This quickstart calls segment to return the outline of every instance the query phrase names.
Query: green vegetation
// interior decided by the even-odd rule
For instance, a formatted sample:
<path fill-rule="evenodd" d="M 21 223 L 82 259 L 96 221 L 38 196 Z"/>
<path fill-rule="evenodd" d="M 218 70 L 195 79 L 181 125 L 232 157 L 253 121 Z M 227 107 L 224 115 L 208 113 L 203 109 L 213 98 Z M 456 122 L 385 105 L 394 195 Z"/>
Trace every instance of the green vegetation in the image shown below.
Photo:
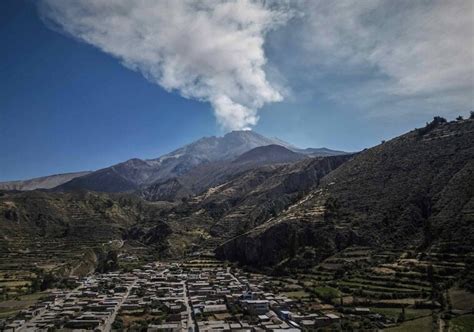
<path fill-rule="evenodd" d="M 0 319 L 12 317 L 20 311 L 27 308 L 35 303 L 40 299 L 48 294 L 44 292 L 39 292 L 20 296 L 17 296 L 13 299 L 2 301 L 0 301 Z"/>
<path fill-rule="evenodd" d="M 450 321 L 450 331 L 455 332 L 470 332 L 474 331 L 474 315 L 470 314 L 471 315 L 465 315 L 457 317 L 451 320 Z"/>
<path fill-rule="evenodd" d="M 389 308 L 391 307 L 383 308 L 376 308 L 372 307 L 371 310 L 373 312 L 378 313 L 394 320 L 397 320 L 403 312 L 402 308 Z M 417 318 L 431 315 L 432 310 L 426 309 L 412 309 L 408 308 L 404 310 L 404 320 L 409 320 Z"/>
<path fill-rule="evenodd" d="M 454 288 L 449 290 L 449 295 L 452 309 L 465 310 L 472 310 L 474 307 L 474 293 L 461 289 L 457 288 Z"/>
<path fill-rule="evenodd" d="M 332 287 L 326 286 L 318 286 L 313 289 L 313 291 L 317 297 L 326 302 L 331 302 L 332 299 L 340 296 L 340 291 Z"/>
<path fill-rule="evenodd" d="M 428 331 L 432 331 L 433 324 L 433 320 L 431 316 L 420 318 L 417 319 L 403 322 L 402 324 L 396 327 L 390 328 L 385 330 L 385 331 L 390 332 L 411 332 L 416 331 L 421 332 Z"/>

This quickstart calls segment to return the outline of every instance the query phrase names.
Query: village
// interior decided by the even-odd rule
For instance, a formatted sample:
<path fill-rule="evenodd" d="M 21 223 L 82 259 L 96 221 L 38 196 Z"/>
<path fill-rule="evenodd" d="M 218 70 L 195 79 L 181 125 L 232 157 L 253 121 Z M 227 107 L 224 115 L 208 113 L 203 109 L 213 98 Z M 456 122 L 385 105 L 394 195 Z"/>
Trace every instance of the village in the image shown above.
<path fill-rule="evenodd" d="M 23 311 L 4 326 L 4 331 L 14 331 L 87 330 L 106 331 L 127 329 L 153 331 L 209 331 L 213 330 L 234 331 L 256 331 L 260 330 L 277 331 L 301 331 L 340 323 L 340 316 L 336 311 L 312 310 L 291 298 L 263 291 L 264 285 L 268 282 L 264 276 L 255 275 L 250 278 L 243 271 L 221 265 L 214 265 L 207 267 L 195 267 L 182 263 L 165 263 L 157 262 L 126 273 L 113 272 L 93 275 L 77 281 L 79 286 L 71 290 L 56 290 L 33 306 Z"/>
<path fill-rule="evenodd" d="M 372 331 L 408 331 L 421 324 L 425 327 L 446 325 L 448 314 L 453 324 L 472 314 L 472 294 L 453 286 L 443 296 L 433 297 L 440 282 L 449 282 L 450 274 L 443 274 L 442 264 L 451 269 L 457 266 L 436 260 L 436 273 L 430 287 L 429 274 L 423 273 L 426 261 L 407 258 L 408 253 L 403 253 L 397 260 L 396 252 L 373 252 L 363 247 L 353 247 L 345 250 L 309 271 L 283 275 L 268 273 L 216 259 L 210 254 L 190 255 L 178 261 L 141 260 L 137 255 L 128 253 L 120 255 L 120 268 L 105 272 L 95 272 L 84 277 L 71 276 L 56 280 L 50 287 L 32 293 L 34 279 L 29 283 L 13 284 L 12 278 L 20 275 L 11 275 L 2 285 L 12 284 L 6 293 L 9 298 L 0 303 L 0 331 L 214 331 L 325 331 L 358 329 Z M 341 266 L 368 265 L 363 269 L 347 269 L 342 275 Z"/>

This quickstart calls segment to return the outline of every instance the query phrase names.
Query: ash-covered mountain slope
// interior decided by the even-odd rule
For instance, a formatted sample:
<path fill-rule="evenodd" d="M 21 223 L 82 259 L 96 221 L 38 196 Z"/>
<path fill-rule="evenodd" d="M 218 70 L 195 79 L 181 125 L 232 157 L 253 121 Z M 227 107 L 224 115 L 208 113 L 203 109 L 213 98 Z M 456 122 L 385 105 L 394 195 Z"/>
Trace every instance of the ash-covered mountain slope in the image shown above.
<path fill-rule="evenodd" d="M 233 160 L 227 161 L 216 161 L 197 166 L 181 176 L 157 182 L 139 191 L 139 196 L 150 201 L 175 201 L 183 198 L 187 198 L 201 193 L 211 187 L 217 186 L 238 176 L 247 170 L 265 165 L 273 165 L 290 163 L 309 158 L 308 156 L 294 152 L 282 146 L 276 145 L 268 145 L 256 148 L 244 153 Z"/>
<path fill-rule="evenodd" d="M 0 182 L 0 190 L 10 190 L 25 191 L 39 189 L 50 189 L 56 187 L 73 179 L 91 173 L 90 171 L 85 171 L 83 172 L 79 172 L 59 174 L 35 178 L 24 180 Z"/>
<path fill-rule="evenodd" d="M 295 262 L 300 266 L 317 263 L 326 257 L 350 245 L 358 244 L 375 247 L 416 248 L 420 250 L 429 250 L 434 247 L 447 252 L 472 252 L 474 246 L 474 120 L 445 123 L 436 121 L 425 128 L 413 131 L 375 147 L 362 152 L 324 177 L 318 186 L 302 197 L 296 204 L 221 246 L 216 251 L 219 257 L 252 265 L 271 265 Z"/>
<path fill-rule="evenodd" d="M 301 150 L 277 139 L 268 138 L 252 131 L 234 131 L 222 137 L 205 137 L 161 157 L 148 160 L 132 159 L 72 180 L 57 187 L 56 190 L 71 190 L 82 189 L 105 192 L 119 192 L 135 190 L 159 181 L 164 181 L 185 174 L 197 166 L 220 161 L 230 161 L 244 153 L 258 147 L 279 144 L 291 150 L 301 151 L 309 155 L 314 155 L 314 151 Z M 329 153 L 325 149 L 323 154 Z M 336 150 L 335 155 L 340 153 Z"/>

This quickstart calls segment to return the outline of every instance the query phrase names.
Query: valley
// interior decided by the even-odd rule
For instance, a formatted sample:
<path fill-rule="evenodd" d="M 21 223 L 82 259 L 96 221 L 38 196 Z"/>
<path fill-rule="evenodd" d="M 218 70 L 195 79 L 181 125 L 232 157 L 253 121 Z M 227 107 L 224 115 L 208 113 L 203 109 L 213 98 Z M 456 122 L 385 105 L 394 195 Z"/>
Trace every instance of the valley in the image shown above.
<path fill-rule="evenodd" d="M 161 169 L 157 162 L 135 160 L 77 177 L 57 187 L 38 190 L 1 190 L 0 195 L 0 322 L 7 327 L 23 330 L 73 328 L 151 330 L 281 330 L 326 330 L 449 331 L 468 330 L 473 320 L 474 240 L 474 120 L 443 121 L 435 119 L 429 125 L 355 154 L 335 152 L 331 155 L 312 155 L 286 144 L 282 146 L 253 133 L 237 132 L 225 138 L 199 140 L 159 161 L 170 160 Z M 254 313 L 245 299 L 265 306 L 261 313 Z"/>

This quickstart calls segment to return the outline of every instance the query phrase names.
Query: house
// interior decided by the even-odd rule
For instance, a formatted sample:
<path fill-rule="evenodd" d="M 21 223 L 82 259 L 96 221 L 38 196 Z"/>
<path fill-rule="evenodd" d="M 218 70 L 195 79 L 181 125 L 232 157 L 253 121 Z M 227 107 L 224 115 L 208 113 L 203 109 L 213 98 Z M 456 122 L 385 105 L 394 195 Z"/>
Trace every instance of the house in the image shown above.
<path fill-rule="evenodd" d="M 269 310 L 269 301 L 267 300 L 244 300 L 240 302 L 242 303 L 242 305 L 251 313 L 257 315 L 266 314 Z"/>
<path fill-rule="evenodd" d="M 224 304 L 208 304 L 210 305 L 205 305 L 203 309 L 203 312 L 208 313 L 220 313 L 227 312 L 227 306 Z"/>
<path fill-rule="evenodd" d="M 166 332 L 176 332 L 181 331 L 181 328 L 179 323 L 166 323 L 164 324 L 160 324 L 158 325 L 152 324 L 148 326 L 147 332 L 159 332 L 157 331 Z"/>

